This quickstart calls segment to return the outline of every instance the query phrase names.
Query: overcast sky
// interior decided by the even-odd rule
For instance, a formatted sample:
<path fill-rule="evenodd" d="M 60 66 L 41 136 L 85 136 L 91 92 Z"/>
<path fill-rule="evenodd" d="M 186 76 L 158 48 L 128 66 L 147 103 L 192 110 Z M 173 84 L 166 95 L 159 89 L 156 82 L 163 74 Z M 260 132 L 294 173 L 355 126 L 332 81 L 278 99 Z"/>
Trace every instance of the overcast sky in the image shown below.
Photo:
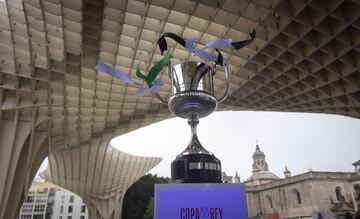
<path fill-rule="evenodd" d="M 234 175 L 237 170 L 242 180 L 246 179 L 251 175 L 252 165 L 252 155 L 255 149 L 257 139 L 261 150 L 265 153 L 270 171 L 283 178 L 283 172 L 286 164 L 293 175 L 306 172 L 311 168 L 315 171 L 354 171 L 352 163 L 360 159 L 360 120 L 342 116 L 320 114 L 298 113 L 247 112 L 216 112 L 211 115 L 200 120 L 198 127 L 198 134 L 200 141 L 205 148 L 215 154 L 222 162 L 222 169 L 229 175 Z M 137 155 L 162 157 L 163 161 L 150 172 L 162 176 L 170 176 L 170 164 L 180 152 L 184 150 L 190 140 L 190 129 L 185 119 L 174 118 L 157 123 L 113 139 L 111 144 L 123 151 Z M 39 171 L 44 170 L 47 164 L 45 160 Z"/>
<path fill-rule="evenodd" d="M 310 168 L 316 171 L 354 171 L 352 163 L 360 159 L 360 120 L 341 116 L 320 114 L 298 113 L 247 112 L 217 112 L 200 120 L 198 127 L 198 134 L 200 141 L 204 147 L 215 154 L 222 162 L 222 169 L 229 175 L 234 175 L 237 170 L 242 180 L 246 179 L 251 175 L 252 165 L 252 155 L 255 149 L 257 139 L 261 150 L 265 153 L 270 171 L 283 178 L 283 172 L 286 164 L 293 175 L 307 172 Z M 177 155 L 186 147 L 190 137 L 190 129 L 185 119 L 174 118 L 161 122 L 152 125 L 113 139 L 111 144 L 123 151 L 137 155 L 156 156 L 162 157 L 163 161 L 150 172 L 163 176 L 170 176 L 170 165 Z"/>

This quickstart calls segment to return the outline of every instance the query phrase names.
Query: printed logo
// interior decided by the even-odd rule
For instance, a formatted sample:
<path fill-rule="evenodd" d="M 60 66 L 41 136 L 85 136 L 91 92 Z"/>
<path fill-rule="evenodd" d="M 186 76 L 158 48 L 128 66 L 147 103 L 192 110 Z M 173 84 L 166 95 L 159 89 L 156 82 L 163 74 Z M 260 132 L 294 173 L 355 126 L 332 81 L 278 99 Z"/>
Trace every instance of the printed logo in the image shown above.
<path fill-rule="evenodd" d="M 209 208 L 201 208 L 201 217 L 204 218 L 208 218 L 209 216 Z"/>
<path fill-rule="evenodd" d="M 223 208 L 216 208 L 202 207 L 200 208 L 181 208 L 180 211 L 180 219 L 223 219 L 223 212 L 224 214 Z"/>

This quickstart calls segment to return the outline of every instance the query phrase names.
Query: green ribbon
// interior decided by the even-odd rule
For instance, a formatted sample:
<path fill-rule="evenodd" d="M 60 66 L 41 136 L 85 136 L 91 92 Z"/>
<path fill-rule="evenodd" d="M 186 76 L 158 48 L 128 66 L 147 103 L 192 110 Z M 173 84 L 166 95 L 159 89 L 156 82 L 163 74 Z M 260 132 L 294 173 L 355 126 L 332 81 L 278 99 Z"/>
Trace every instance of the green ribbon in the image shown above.
<path fill-rule="evenodd" d="M 173 57 L 171 53 L 170 52 L 166 52 L 163 58 L 152 67 L 149 72 L 146 76 L 141 73 L 140 69 L 140 65 L 137 66 L 136 71 L 136 76 L 144 80 L 148 86 L 150 88 L 154 86 L 155 84 L 155 80 L 158 75 L 162 70 L 170 59 Z"/>

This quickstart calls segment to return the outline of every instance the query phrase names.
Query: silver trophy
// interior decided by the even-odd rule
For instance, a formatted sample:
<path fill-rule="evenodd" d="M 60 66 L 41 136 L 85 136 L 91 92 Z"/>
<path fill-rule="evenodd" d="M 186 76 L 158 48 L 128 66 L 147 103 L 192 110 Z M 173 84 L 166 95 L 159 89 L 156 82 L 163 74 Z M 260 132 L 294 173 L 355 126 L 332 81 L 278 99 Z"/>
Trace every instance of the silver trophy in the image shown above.
<path fill-rule="evenodd" d="M 219 103 L 226 99 L 229 88 L 229 68 L 228 63 L 225 59 L 223 66 L 225 74 L 225 92 L 218 99 L 214 87 L 214 76 L 217 70 L 216 65 L 209 65 L 195 61 L 183 62 L 172 67 L 169 62 L 167 66 L 167 72 L 172 82 L 172 94 L 168 101 L 165 101 L 158 93 L 157 96 L 160 100 L 168 105 L 170 111 L 178 117 L 187 119 L 191 129 L 191 139 L 185 150 L 180 154 L 176 158 L 171 164 L 172 180 L 179 183 L 222 183 L 221 164 L 220 160 L 215 157 L 214 154 L 208 151 L 202 146 L 197 137 L 196 128 L 199 121 L 198 119 L 209 115 L 216 110 Z"/>

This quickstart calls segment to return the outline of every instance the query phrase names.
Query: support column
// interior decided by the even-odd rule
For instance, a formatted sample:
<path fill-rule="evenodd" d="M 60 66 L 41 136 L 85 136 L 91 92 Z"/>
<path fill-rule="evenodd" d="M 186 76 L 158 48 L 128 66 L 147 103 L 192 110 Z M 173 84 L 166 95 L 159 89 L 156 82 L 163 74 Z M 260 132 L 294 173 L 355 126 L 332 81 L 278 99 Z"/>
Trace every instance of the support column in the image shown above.
<path fill-rule="evenodd" d="M 122 206 L 124 197 L 123 195 L 122 197 L 120 193 L 108 199 L 93 199 L 90 201 L 86 201 L 85 203 L 87 206 L 89 210 L 89 219 L 121 219 L 122 213 Z"/>
<path fill-rule="evenodd" d="M 48 153 L 47 146 L 44 142 L 46 138 L 46 134 L 40 132 L 35 134 L 35 140 L 33 145 L 29 145 L 30 138 L 31 126 L 31 122 L 22 122 L 14 120 L 2 120 L 0 127 L 0 218 L 9 219 L 16 218 L 23 201 L 31 182 L 42 162 Z M 33 156 L 29 157 L 30 152 Z"/>

